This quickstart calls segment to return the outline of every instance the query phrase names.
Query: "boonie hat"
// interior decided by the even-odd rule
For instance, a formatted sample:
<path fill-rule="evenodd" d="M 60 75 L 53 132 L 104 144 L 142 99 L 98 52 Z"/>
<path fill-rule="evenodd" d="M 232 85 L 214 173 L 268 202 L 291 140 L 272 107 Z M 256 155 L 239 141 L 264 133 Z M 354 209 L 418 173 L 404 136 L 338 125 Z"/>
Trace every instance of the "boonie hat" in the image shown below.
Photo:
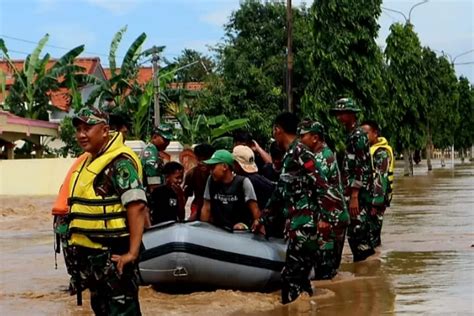
<path fill-rule="evenodd" d="M 229 151 L 221 149 L 223 150 L 218 150 L 214 152 L 210 159 L 204 161 L 205 164 L 209 165 L 213 165 L 223 163 L 232 166 L 234 162 L 234 158 L 232 154 Z"/>
<path fill-rule="evenodd" d="M 101 123 L 108 124 L 109 122 L 109 117 L 107 113 L 103 111 L 93 107 L 85 107 L 87 108 L 83 108 L 73 117 L 72 122 L 74 127 L 78 127 L 76 126 L 81 122 L 83 122 L 89 125 L 95 125 Z"/>
<path fill-rule="evenodd" d="M 153 128 L 152 135 L 159 135 L 166 139 L 166 140 L 170 140 L 173 139 L 173 130 L 171 125 L 166 123 L 162 123 L 158 126 L 156 126 Z"/>
<path fill-rule="evenodd" d="M 351 98 L 342 98 L 338 100 L 337 100 L 334 108 L 333 108 L 329 111 L 334 114 L 336 112 L 352 112 L 357 113 L 355 112 L 360 112 L 360 108 L 356 105 L 355 101 Z"/>
<path fill-rule="evenodd" d="M 255 158 L 253 150 L 247 146 L 241 145 L 237 145 L 239 146 L 235 146 L 232 153 L 235 159 L 235 160 L 245 172 L 250 173 L 254 173 L 258 172 L 258 168 L 256 164 L 255 163 Z"/>

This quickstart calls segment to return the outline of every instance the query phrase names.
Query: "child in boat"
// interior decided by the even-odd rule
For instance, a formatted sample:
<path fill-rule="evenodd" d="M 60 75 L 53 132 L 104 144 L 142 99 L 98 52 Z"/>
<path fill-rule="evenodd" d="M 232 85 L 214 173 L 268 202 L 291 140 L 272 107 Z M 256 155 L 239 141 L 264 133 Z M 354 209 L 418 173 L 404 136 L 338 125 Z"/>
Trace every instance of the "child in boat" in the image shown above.
<path fill-rule="evenodd" d="M 184 168 L 180 163 L 173 161 L 166 163 L 163 169 L 163 174 L 165 178 L 165 184 L 159 186 L 151 193 L 152 204 L 154 207 L 151 212 L 151 220 L 153 225 L 168 221 L 184 221 L 185 213 L 185 199 L 184 192 L 181 186 L 182 182 L 183 182 Z"/>

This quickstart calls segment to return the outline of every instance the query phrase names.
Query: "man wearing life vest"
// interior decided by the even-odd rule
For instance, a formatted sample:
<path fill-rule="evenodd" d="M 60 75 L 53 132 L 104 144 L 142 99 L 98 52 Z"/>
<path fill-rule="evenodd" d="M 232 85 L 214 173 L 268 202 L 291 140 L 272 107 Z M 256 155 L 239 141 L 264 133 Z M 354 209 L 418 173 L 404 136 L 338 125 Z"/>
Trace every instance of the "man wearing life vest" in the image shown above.
<path fill-rule="evenodd" d="M 146 206 L 146 196 L 142 185 L 140 160 L 131 149 L 124 145 L 121 132 L 109 133 L 108 117 L 106 113 L 94 108 L 83 108 L 73 119 L 73 124 L 76 129 L 76 137 L 79 144 L 89 156 L 79 164 L 71 175 L 69 197 L 69 213 L 67 217 L 67 246 L 65 250 L 65 260 L 71 279 L 71 293 L 78 293 L 78 303 L 80 303 L 80 294 L 83 289 L 89 288 L 91 295 L 91 307 L 96 315 L 141 315 L 138 297 L 137 272 L 136 261 L 138 257 L 143 231 Z"/>
<path fill-rule="evenodd" d="M 389 208 L 392 195 L 394 164 L 394 157 L 392 149 L 385 138 L 380 136 L 380 128 L 376 122 L 368 120 L 362 123 L 362 127 L 367 133 L 371 147 L 370 149 L 373 173 L 372 206 L 370 215 L 371 219 L 371 239 L 374 247 L 380 246 L 381 242 L 381 232 L 384 213 L 388 206 Z"/>
<path fill-rule="evenodd" d="M 51 212 L 54 217 L 53 226 L 56 235 L 55 244 L 55 254 L 60 253 L 61 245 L 68 242 L 63 238 L 66 236 L 65 231 L 67 225 L 65 223 L 66 216 L 69 212 L 68 199 L 70 190 L 69 186 L 72 173 L 76 170 L 78 165 L 84 162 L 90 154 L 86 152 L 77 157 L 68 171 L 64 180 L 60 188 L 57 196 L 52 208 Z M 124 111 L 119 111 L 115 108 L 105 112 L 109 113 L 109 124 L 111 133 L 120 132 L 125 140 L 131 127 L 131 121 Z"/>
<path fill-rule="evenodd" d="M 335 107 L 330 111 L 344 127 L 347 135 L 342 170 L 341 170 L 344 186 L 346 199 L 348 202 L 349 211 L 351 218 L 350 224 L 348 230 L 348 241 L 352 251 L 354 262 L 361 261 L 374 254 L 375 252 L 370 240 L 370 231 L 369 220 L 371 201 L 372 171 L 370 153 L 370 147 L 367 135 L 358 125 L 357 118 L 357 113 L 361 111 L 352 98 L 341 98 L 336 103 Z"/>

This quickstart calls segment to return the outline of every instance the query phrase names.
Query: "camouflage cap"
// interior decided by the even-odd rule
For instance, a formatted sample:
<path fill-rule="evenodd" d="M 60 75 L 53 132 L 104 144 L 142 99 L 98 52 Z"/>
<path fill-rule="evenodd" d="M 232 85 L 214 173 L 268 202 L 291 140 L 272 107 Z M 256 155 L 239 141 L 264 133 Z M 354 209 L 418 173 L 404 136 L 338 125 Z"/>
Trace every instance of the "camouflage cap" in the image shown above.
<path fill-rule="evenodd" d="M 305 120 L 298 125 L 297 135 L 303 135 L 307 133 L 313 133 L 319 135 L 324 135 L 324 128 L 323 124 L 318 121 L 315 121 Z"/>
<path fill-rule="evenodd" d="M 360 108 L 356 105 L 355 101 L 351 98 L 342 98 L 338 100 L 337 99 L 335 106 L 335 107 L 330 110 L 331 113 L 340 112 L 352 112 L 357 113 L 355 112 L 360 112 Z"/>
<path fill-rule="evenodd" d="M 171 125 L 166 123 L 162 123 L 158 126 L 156 126 L 153 128 L 152 135 L 159 135 L 168 140 L 174 139 L 173 138 L 173 129 Z"/>
<path fill-rule="evenodd" d="M 95 125 L 100 123 L 109 124 L 109 117 L 107 113 L 103 111 L 93 107 L 85 107 L 87 108 L 82 108 L 78 113 L 74 115 L 72 122 L 75 127 L 81 122 L 83 122 L 89 125 Z"/>

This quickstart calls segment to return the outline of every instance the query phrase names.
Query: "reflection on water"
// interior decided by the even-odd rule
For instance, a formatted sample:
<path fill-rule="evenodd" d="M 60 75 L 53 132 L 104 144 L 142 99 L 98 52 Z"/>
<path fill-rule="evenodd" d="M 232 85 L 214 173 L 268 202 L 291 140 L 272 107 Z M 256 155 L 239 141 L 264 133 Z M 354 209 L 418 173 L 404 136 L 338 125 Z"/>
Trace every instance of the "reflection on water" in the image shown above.
<path fill-rule="evenodd" d="M 474 164 L 456 165 L 455 169 L 438 169 L 428 173 L 425 166 L 415 168 L 415 177 L 396 177 L 393 203 L 386 215 L 384 223 L 381 253 L 373 260 L 354 264 L 350 262 L 350 252 L 345 249 L 341 274 L 334 281 L 313 282 L 316 292 L 315 297 L 304 300 L 292 306 L 282 306 L 279 302 L 279 293 L 247 293 L 236 291 L 199 292 L 186 295 L 173 295 L 156 292 L 147 286 L 140 289 L 143 314 L 148 315 L 299 315 L 332 315 L 431 314 L 474 314 L 474 247 L 474 168 Z M 0 249 L 2 256 L 0 263 L 0 314 L 8 315 L 90 315 L 88 296 L 86 291 L 83 307 L 75 306 L 75 299 L 66 293 L 67 277 L 61 257 L 58 263 L 58 270 L 54 270 L 53 239 L 50 232 L 51 222 L 48 212 L 52 197 L 31 197 L 19 198 L 0 197 Z M 396 175 L 400 174 L 401 169 L 396 169 Z"/>

